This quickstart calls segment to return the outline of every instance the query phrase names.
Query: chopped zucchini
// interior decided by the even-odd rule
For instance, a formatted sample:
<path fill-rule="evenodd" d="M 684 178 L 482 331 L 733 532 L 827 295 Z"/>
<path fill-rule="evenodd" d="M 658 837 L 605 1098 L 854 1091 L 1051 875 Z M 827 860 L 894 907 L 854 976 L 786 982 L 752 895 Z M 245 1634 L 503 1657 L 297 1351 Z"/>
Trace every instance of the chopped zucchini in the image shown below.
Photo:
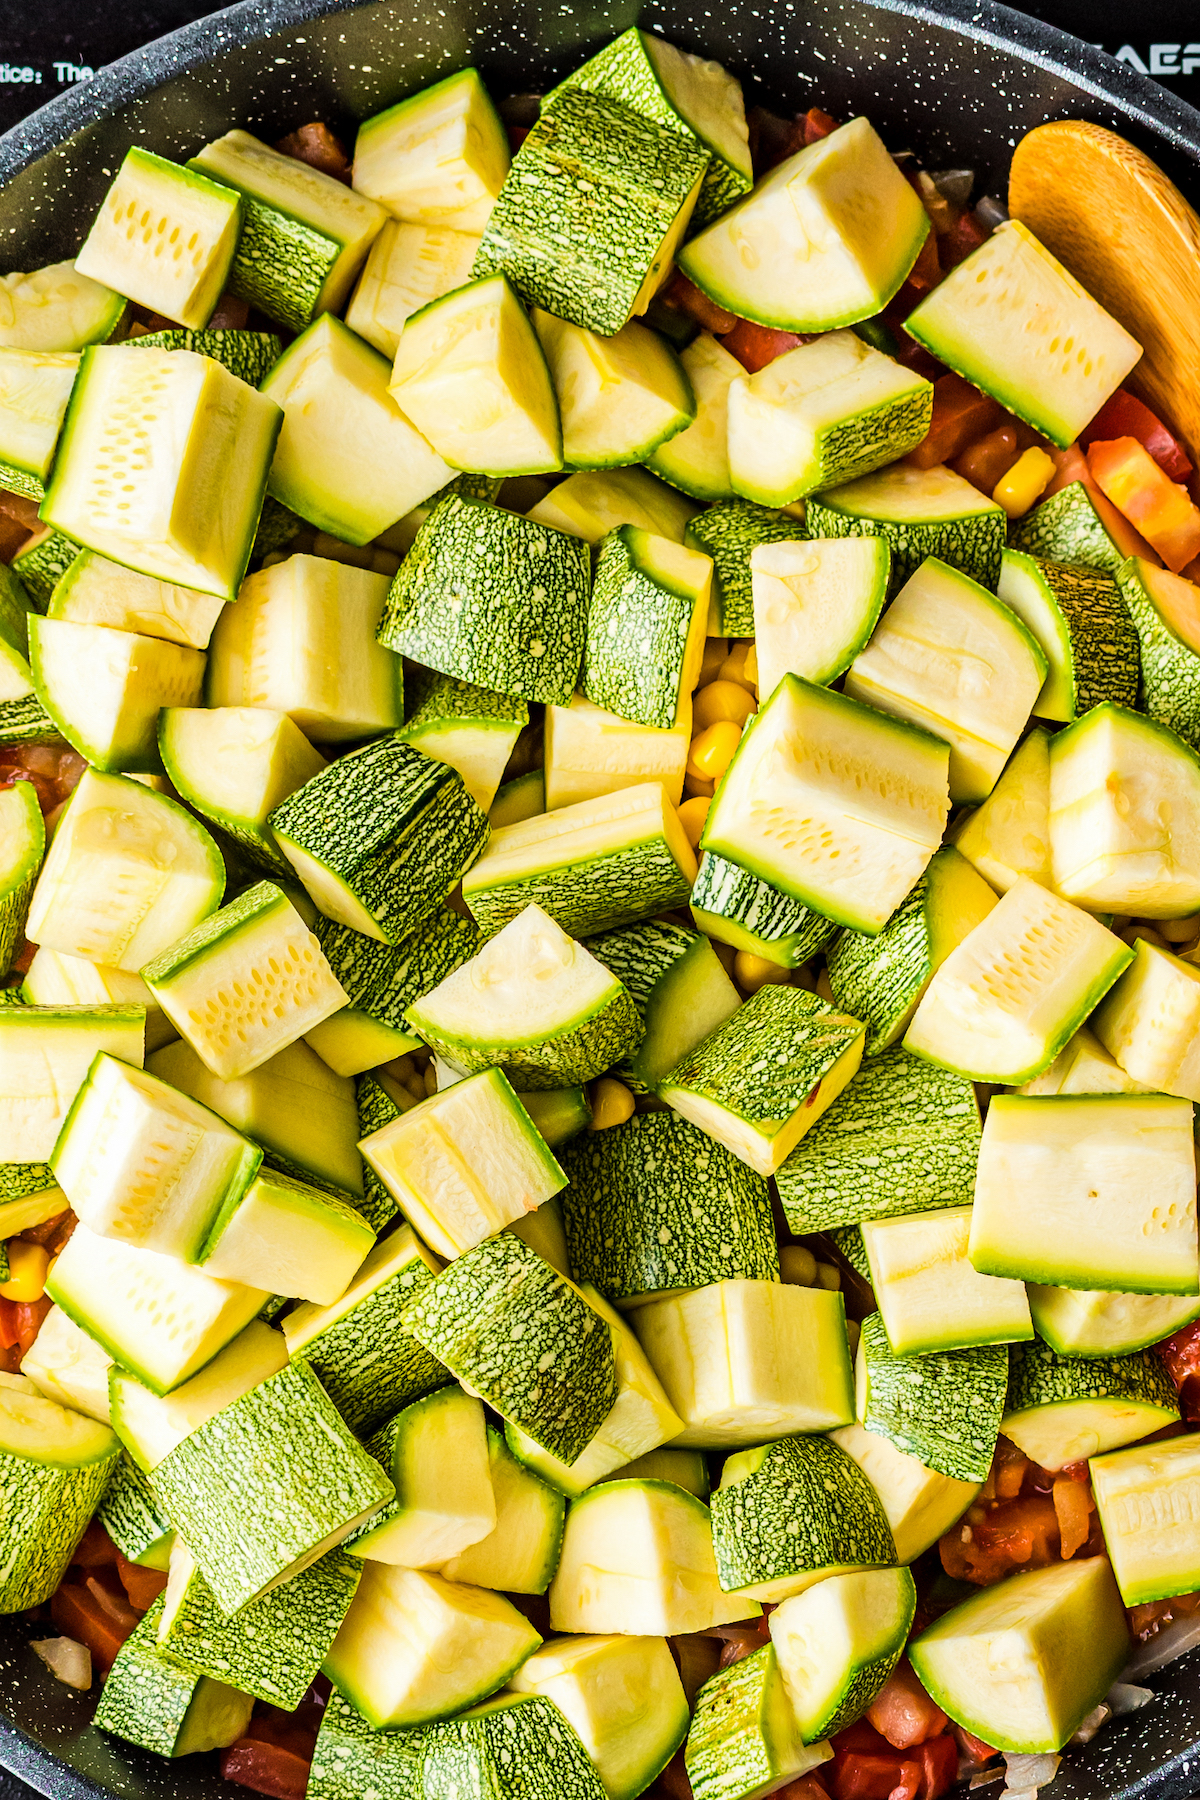
<path fill-rule="evenodd" d="M 756 1797 L 768 1795 L 830 1759 L 832 1747 L 820 1740 L 806 1744 L 783 1682 L 775 1646 L 771 1642 L 716 1673 L 700 1687 L 687 1739 L 684 1768 L 695 1800 L 717 1800 L 731 1792 Z"/>
<path fill-rule="evenodd" d="M 1195 699 L 1200 682 L 1200 614 L 1196 611 L 1200 593 L 1193 582 L 1160 568 L 1140 556 L 1131 558 L 1117 573 L 1117 584 L 1139 639 L 1142 705 L 1149 717 L 1173 729 L 1191 748 L 1200 750 L 1200 720 Z"/>
<path fill-rule="evenodd" d="M 445 1563 L 441 1572 L 447 1580 L 510 1593 L 544 1594 L 558 1565 L 566 1510 L 563 1496 L 524 1465 L 509 1451 L 504 1434 L 488 1424 L 486 1428 L 489 1477 L 495 1505 L 495 1527 Z M 521 1680 L 518 1674 L 509 1684 L 514 1686 Z"/>
<path fill-rule="evenodd" d="M 177 1038 L 175 1028 L 157 1005 L 140 976 L 114 966 L 95 963 L 42 946 L 37 950 L 26 974 L 21 993 L 27 1004 L 42 1006 L 142 1005 L 146 1011 L 145 1051 L 149 1054 Z"/>
<path fill-rule="evenodd" d="M 1200 969 L 1142 939 L 1134 945 L 1135 957 L 1096 1012 L 1091 1024 L 1100 1043 L 1113 1057 L 1128 1079 L 1114 1091 L 1153 1091 L 1200 1101 Z"/>
<path fill-rule="evenodd" d="M 46 1163 L 95 1056 L 102 1051 L 140 1068 L 144 1057 L 145 1010 L 137 1005 L 83 1007 L 14 1005 L 0 1009 L 0 1137 L 7 1163 Z"/>
<path fill-rule="evenodd" d="M 1036 1465 L 1054 1472 L 1158 1432 L 1179 1420 L 1179 1403 L 1175 1388 L 1160 1359 L 1148 1351 L 1104 1360 L 1060 1356 L 1047 1345 L 1038 1343 L 1014 1348 L 1010 1360 L 1009 1386 L 1001 1431 Z"/>
<path fill-rule="evenodd" d="M 926 557 L 933 556 L 968 575 L 987 589 L 994 589 L 999 574 L 1007 521 L 1002 508 L 955 472 L 941 464 L 925 470 L 903 462 L 811 497 L 806 505 L 805 524 L 811 538 L 882 537 L 891 547 L 893 588 L 901 586 Z"/>
<path fill-rule="evenodd" d="M 620 1076 L 636 1092 L 653 1092 L 663 1077 L 739 1009 L 741 998 L 708 938 L 674 925 L 648 921 L 590 939 L 586 947 L 625 984 L 644 1021 L 646 1033 L 635 1053 L 620 1065 Z"/>
<path fill-rule="evenodd" d="M 226 1747 L 245 1734 L 254 1702 L 253 1696 L 181 1667 L 159 1648 L 157 1634 L 165 1603 L 157 1599 L 122 1646 L 110 1671 L 92 1722 L 101 1729 L 162 1756 L 172 1759 Z"/>
<path fill-rule="evenodd" d="M 1108 1556 L 1124 1605 L 1130 1608 L 1190 1590 L 1200 1550 L 1193 1502 L 1198 1473 L 1196 1436 L 1187 1434 L 1111 1452 L 1090 1462 L 1089 1471 Z M 1106 1558 L 1097 1560 L 1105 1568 Z"/>
<path fill-rule="evenodd" d="M 664 730 L 690 722 L 691 695 L 700 673 L 713 573 L 711 558 L 633 526 L 620 526 L 602 542 L 593 584 L 580 685 L 587 698 L 627 719 Z"/>
<path fill-rule="evenodd" d="M 595 547 L 612 529 L 628 523 L 682 544 L 687 523 L 700 509 L 640 467 L 574 474 L 556 486 L 527 514 L 536 522 L 582 538 Z"/>
<path fill-rule="evenodd" d="M 1001 601 L 1022 619 L 1041 647 L 1048 665 L 1034 709 L 1040 718 L 1068 722 L 1107 700 L 1127 707 L 1136 704 L 1139 675 L 1138 639 L 1124 600 L 1111 577 L 1097 570 L 1042 560 L 1010 547 L 1003 554 L 997 592 Z"/>
<path fill-rule="evenodd" d="M 434 671 L 414 671 L 417 680 L 410 679 L 407 715 L 399 739 L 458 770 L 469 794 L 483 812 L 488 812 L 521 731 L 529 724 L 529 708 L 524 700 L 501 694 Z"/>
<path fill-rule="evenodd" d="M 980 1481 L 959 1481 L 932 1469 L 882 1435 L 856 1424 L 833 1431 L 830 1438 L 860 1466 L 879 1496 L 895 1542 L 898 1564 L 911 1564 L 958 1520 L 980 1491 Z"/>
<path fill-rule="evenodd" d="M 954 846 L 997 893 L 1004 893 L 1024 876 L 1050 887 L 1049 807 L 1050 803 L 1049 735 L 1036 725 L 1018 746 L 986 800 L 966 817 L 953 836 Z"/>
<path fill-rule="evenodd" d="M 200 702 L 206 657 L 196 650 L 121 629 L 33 615 L 30 622 L 30 664 L 39 700 L 64 737 L 95 768 L 109 773 L 162 772 L 156 732 L 159 713 L 164 707 L 195 706 Z"/>
<path fill-rule="evenodd" d="M 38 1394 L 30 1382 L 9 1375 L 0 1389 L 0 1491 L 8 1524 L 0 1567 L 0 1614 L 19 1612 L 43 1604 L 56 1589 L 116 1464 L 120 1444 L 109 1427 Z"/>
<path fill-rule="evenodd" d="M 105 341 L 118 331 L 127 307 L 123 295 L 79 272 L 73 261 L 62 261 L 27 273 L 15 272 L 0 278 L 0 343 L 6 347 L 47 352 L 82 350 L 88 343 Z"/>
<path fill-rule="evenodd" d="M 109 1392 L 112 1423 L 135 1466 L 147 1475 L 195 1429 L 287 1364 L 287 1347 L 280 1333 L 258 1320 L 249 1323 L 204 1368 L 164 1395 L 155 1393 L 129 1371 L 115 1366 L 109 1373 Z"/>
<path fill-rule="evenodd" d="M 544 723 L 543 811 L 553 812 L 653 781 L 660 782 L 672 806 L 680 804 L 690 745 L 690 696 L 685 702 L 686 713 L 679 724 L 667 730 L 637 723 L 599 706 L 577 692 L 567 706 L 547 705 Z"/>
<path fill-rule="evenodd" d="M 0 792 L 0 976 L 7 974 L 23 940 L 32 896 L 46 847 L 46 832 L 36 787 L 30 781 L 16 781 Z"/>
<path fill-rule="evenodd" d="M 456 1385 L 449 1385 L 405 1407 L 369 1440 L 367 1446 L 395 1485 L 395 1497 L 347 1542 L 349 1553 L 361 1559 L 411 1568 L 436 1569 L 496 1530 L 497 1510 L 491 1479 L 482 1403 Z"/>
<path fill-rule="evenodd" d="M 79 361 L 77 354 L 36 352 L 0 346 L 0 475 L 5 489 L 40 501 L 50 471 Z"/>
<path fill-rule="evenodd" d="M 575 1730 L 610 1800 L 632 1800 L 657 1778 L 688 1732 L 688 1704 L 676 1665 L 662 1636 L 616 1636 L 560 1638 L 534 1651 L 509 1680 L 513 1692 L 541 1695 L 553 1703 Z"/>
<path fill-rule="evenodd" d="M 780 511 L 760 507 L 747 500 L 732 497 L 696 514 L 687 527 L 685 542 L 690 547 L 710 555 L 714 563 L 713 597 L 708 624 L 709 634 L 745 638 L 756 634 L 752 587 L 751 559 L 755 549 L 762 544 L 803 540 L 808 535 L 804 524 L 805 504 L 799 503 Z M 761 690 L 764 699 L 771 697 L 764 685 Z"/>
<path fill-rule="evenodd" d="M 1087 1027 L 1081 1026 L 1048 1069 L 1021 1087 L 1018 1092 L 1034 1097 L 1059 1094 L 1140 1093 L 1155 1091 L 1155 1084 L 1143 1084 L 1128 1074 Z M 1135 948 L 1135 962 L 1125 974 L 1136 974 L 1139 966 L 1137 956 L 1140 943 Z M 1122 977 L 1115 986 L 1119 988 L 1126 977 Z"/>
<path fill-rule="evenodd" d="M 214 627 L 226 604 L 222 598 L 137 573 L 90 550 L 79 554 L 53 590 L 46 617 L 85 625 L 104 626 L 202 650 L 207 647 Z"/>
<path fill-rule="evenodd" d="M 1027 1290 L 1037 1335 L 1062 1356 L 1098 1357 L 1128 1354 L 1157 1344 L 1200 1316 L 1200 1297 L 1132 1294 L 1100 1290 L 1093 1291 L 1029 1284 Z"/>
<path fill-rule="evenodd" d="M 407 320 L 427 304 L 467 282 L 480 239 L 477 233 L 440 225 L 408 223 L 391 217 L 374 240 L 344 317 L 348 327 L 387 358 L 394 359 Z"/>
<path fill-rule="evenodd" d="M 274 1170 L 261 1171 L 240 1196 L 227 1196 L 211 1225 L 198 1260 L 211 1275 L 265 1289 L 276 1296 L 293 1297 L 321 1305 L 331 1304 L 343 1294 L 375 1241 L 375 1231 L 352 1206 L 319 1189 Z"/>
<path fill-rule="evenodd" d="M 698 500 L 722 500 L 733 496 L 727 449 L 728 396 L 731 384 L 745 373 L 742 365 L 708 332 L 702 332 L 679 352 L 678 360 L 691 387 L 695 411 L 692 422 L 660 442 L 646 459 L 647 466 L 662 478 Z"/>
<path fill-rule="evenodd" d="M 696 405 L 685 370 L 667 342 L 645 326 L 632 320 L 614 336 L 602 336 L 537 309 L 532 318 L 551 375 L 562 422 L 562 462 L 570 469 L 605 469 L 643 462 L 693 422 Z"/>
<path fill-rule="evenodd" d="M 769 699 L 784 676 L 793 673 L 819 685 L 828 685 L 844 674 L 874 632 L 889 589 L 890 553 L 886 542 L 875 537 L 804 541 L 797 539 L 761 543 L 750 552 L 750 564 L 759 691 L 764 700 Z"/>
<path fill-rule="evenodd" d="M 707 851 L 701 854 L 697 876 L 691 891 L 690 908 L 695 923 L 706 936 L 790 970 L 808 961 L 839 934 L 836 925 L 730 860 Z"/>
<path fill-rule="evenodd" d="M 158 742 L 164 770 L 181 798 L 233 840 L 255 866 L 290 879 L 292 869 L 273 842 L 266 820 L 272 809 L 326 766 L 324 758 L 312 747 L 288 713 L 250 706 L 174 707 L 164 709 L 158 720 Z"/>
<path fill-rule="evenodd" d="M 876 1311 L 862 1321 L 856 1363 L 856 1407 L 858 1423 L 937 1472 L 959 1482 L 982 1482 L 987 1479 L 995 1451 L 1007 1389 L 1008 1355 L 1006 1346 L 983 1346 L 898 1357 L 890 1348 L 881 1315 Z"/>
<path fill-rule="evenodd" d="M 771 1615 L 770 1630 L 784 1685 L 802 1740 L 809 1745 L 846 1727 L 863 1714 L 884 1685 L 902 1653 L 915 1613 L 916 1591 L 908 1568 L 887 1568 L 836 1575 L 783 1602 Z"/>
<path fill-rule="evenodd" d="M 110 1424 L 109 1373 L 114 1361 L 103 1347 L 78 1326 L 60 1306 L 53 1305 L 42 1321 L 36 1339 L 22 1357 L 22 1372 L 46 1398 L 105 1423 Z"/>
<path fill-rule="evenodd" d="M 380 202 L 399 220 L 468 232 L 482 232 L 507 174 L 510 159 L 506 134 L 477 69 L 468 67 L 370 116 L 360 124 L 355 145 L 353 180 L 355 190 Z"/>
<path fill-rule="evenodd" d="M 888 1219 L 863 1220 L 861 1230 L 873 1289 L 891 1349 L 898 1356 L 1030 1339 L 1035 1335 L 1023 1281 L 979 1273 L 967 1258 L 972 1208 L 966 1205 Z"/>

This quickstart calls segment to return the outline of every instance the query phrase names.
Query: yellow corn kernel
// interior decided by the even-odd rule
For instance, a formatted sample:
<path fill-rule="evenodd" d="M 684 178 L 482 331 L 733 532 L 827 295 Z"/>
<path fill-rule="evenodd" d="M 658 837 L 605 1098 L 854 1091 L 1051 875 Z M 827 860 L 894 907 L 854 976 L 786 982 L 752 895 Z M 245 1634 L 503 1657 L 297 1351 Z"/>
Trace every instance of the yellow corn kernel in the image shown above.
<path fill-rule="evenodd" d="M 817 1262 L 812 1252 L 804 1245 L 782 1246 L 779 1251 L 780 1279 L 786 1284 L 810 1287 L 816 1285 L 817 1271 Z"/>
<path fill-rule="evenodd" d="M 1040 448 L 1032 447 L 1024 452 L 996 485 L 992 497 L 1005 511 L 1009 518 L 1020 518 L 1031 509 L 1055 474 L 1056 466 L 1050 455 Z"/>
<path fill-rule="evenodd" d="M 696 795 L 683 802 L 678 809 L 678 815 L 689 843 L 694 851 L 699 849 L 699 843 L 710 805 L 710 796 Z"/>
<path fill-rule="evenodd" d="M 734 979 L 745 992 L 752 994 L 767 985 L 788 983 L 791 971 L 773 962 L 744 950 L 738 952 L 735 960 Z"/>
<path fill-rule="evenodd" d="M 1155 921 L 1155 927 L 1167 941 L 1173 945 L 1190 942 L 1200 935 L 1200 917 L 1194 916 Z"/>
<path fill-rule="evenodd" d="M 715 782 L 694 777 L 686 773 L 682 789 L 688 798 L 700 798 L 711 799 L 715 792 Z"/>
<path fill-rule="evenodd" d="M 834 1265 L 823 1263 L 818 1261 L 815 1268 L 816 1278 L 815 1285 L 822 1290 L 831 1291 L 836 1291 L 840 1290 L 842 1283 L 841 1271 Z"/>
<path fill-rule="evenodd" d="M 757 671 L 756 661 L 752 664 L 753 674 L 747 669 L 747 660 L 755 651 L 754 639 L 735 640 L 728 656 L 721 665 L 717 673 L 717 679 L 734 681 L 753 691 L 755 686 Z"/>
<path fill-rule="evenodd" d="M 691 740 L 686 768 L 687 774 L 703 780 L 717 782 L 725 772 L 733 758 L 741 738 L 741 729 L 730 720 L 719 720 L 699 733 Z"/>
<path fill-rule="evenodd" d="M 605 1077 L 594 1084 L 591 1091 L 592 1117 L 591 1131 L 607 1129 L 624 1123 L 633 1116 L 635 1107 L 634 1096 L 625 1085 L 611 1077 Z"/>
<path fill-rule="evenodd" d="M 10 1271 L 10 1278 L 0 1286 L 0 1297 L 18 1303 L 33 1303 L 42 1297 L 50 1261 L 49 1253 L 40 1245 L 15 1238 L 9 1240 L 7 1245 Z"/>
<path fill-rule="evenodd" d="M 754 698 L 740 682 L 716 680 L 696 691 L 693 708 L 693 724 L 696 734 L 719 721 L 730 721 L 741 727 L 755 710 Z"/>
<path fill-rule="evenodd" d="M 697 683 L 697 687 L 702 687 L 716 680 L 718 670 L 729 654 L 729 640 L 721 637 L 709 637 L 706 641 Z"/>

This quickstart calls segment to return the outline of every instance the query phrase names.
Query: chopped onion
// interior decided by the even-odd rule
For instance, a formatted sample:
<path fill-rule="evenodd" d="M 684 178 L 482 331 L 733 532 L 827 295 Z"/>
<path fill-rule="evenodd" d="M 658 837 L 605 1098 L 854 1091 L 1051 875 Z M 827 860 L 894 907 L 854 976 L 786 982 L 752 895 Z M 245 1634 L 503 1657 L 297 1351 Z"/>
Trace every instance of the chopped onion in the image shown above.
<path fill-rule="evenodd" d="M 1004 203 L 994 196 L 986 195 L 977 204 L 974 210 L 977 217 L 982 224 L 993 229 L 1009 218 L 1008 210 Z"/>
<path fill-rule="evenodd" d="M 1200 1643 L 1200 1616 L 1192 1614 L 1173 1621 L 1137 1649 L 1120 1676 L 1121 1683 L 1131 1683 L 1161 1668 Z"/>
<path fill-rule="evenodd" d="M 33 1641 L 30 1646 L 58 1680 L 71 1688 L 83 1691 L 89 1690 L 92 1684 L 91 1654 L 86 1646 L 66 1636 L 47 1640 Z"/>
<path fill-rule="evenodd" d="M 1069 1741 L 1073 1743 L 1085 1744 L 1091 1741 L 1100 1729 L 1113 1715 L 1113 1709 L 1107 1702 L 1103 1702 L 1087 1715 Z"/>
<path fill-rule="evenodd" d="M 968 169 L 957 168 L 931 172 L 931 179 L 945 199 L 953 204 L 967 206 L 975 179 L 975 171 Z"/>
<path fill-rule="evenodd" d="M 1118 1681 L 1109 1692 L 1105 1702 L 1115 1717 L 1137 1710 L 1151 1702 L 1155 1697 L 1153 1691 L 1147 1688 Z"/>
<path fill-rule="evenodd" d="M 1062 1758 L 1054 1753 L 1031 1754 L 1019 1754 L 1005 1753 L 1006 1785 L 999 1800 L 1036 1800 L 1040 1788 L 1049 1784 L 1057 1773 Z"/>

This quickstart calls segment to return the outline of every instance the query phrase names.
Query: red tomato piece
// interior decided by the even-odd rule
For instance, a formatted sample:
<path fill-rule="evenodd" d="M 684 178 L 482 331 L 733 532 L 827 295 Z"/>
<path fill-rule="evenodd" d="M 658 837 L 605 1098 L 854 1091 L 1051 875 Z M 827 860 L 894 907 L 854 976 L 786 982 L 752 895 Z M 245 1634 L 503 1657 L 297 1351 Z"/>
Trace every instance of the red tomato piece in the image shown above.
<path fill-rule="evenodd" d="M 74 1564 L 87 1569 L 117 1566 L 120 1554 L 100 1522 L 93 1518 L 89 1523 L 71 1559 Z"/>
<path fill-rule="evenodd" d="M 18 1342 L 23 1356 L 34 1342 L 43 1321 L 54 1303 L 44 1294 L 38 1301 L 15 1303 L 15 1318 L 14 1323 Z"/>
<path fill-rule="evenodd" d="M 956 472 L 990 498 L 997 484 L 1019 458 L 1020 450 L 1018 434 L 1014 423 L 1006 423 L 999 426 L 977 441 L 955 459 L 953 466 Z"/>
<path fill-rule="evenodd" d="M 945 1732 L 913 1748 L 912 1757 L 921 1770 L 921 1781 L 916 1800 L 937 1800 L 953 1786 L 957 1778 L 958 1762 L 958 1746 L 953 1736 Z"/>
<path fill-rule="evenodd" d="M 19 1347 L 16 1320 L 17 1304 L 0 1296 L 0 1348 L 7 1350 L 12 1347 Z"/>
<path fill-rule="evenodd" d="M 274 1800 L 304 1800 L 309 1777 L 310 1761 L 288 1748 L 247 1737 L 237 1741 L 220 1754 L 220 1771 L 223 1779 L 249 1788 Z"/>
<path fill-rule="evenodd" d="M 1094 480 L 1110 501 L 1151 544 L 1168 568 L 1178 573 L 1200 553 L 1200 513 L 1183 485 L 1171 481 L 1141 443 L 1131 435 L 1109 440 L 1093 440 L 1086 455 Z"/>
<path fill-rule="evenodd" d="M 1129 436 L 1139 441 L 1172 482 L 1184 483 L 1193 471 L 1193 466 L 1183 446 L 1168 427 L 1140 399 L 1119 387 L 1080 435 L 1080 441 L 1085 449 L 1094 441 L 1111 440 Z"/>
<path fill-rule="evenodd" d="M 738 319 L 732 329 L 723 334 L 722 345 L 752 374 L 764 368 L 786 352 L 814 340 L 812 334 L 795 333 L 765 326 L 749 320 Z"/>
<path fill-rule="evenodd" d="M 932 420 L 927 436 L 906 459 L 916 467 L 926 469 L 952 461 L 972 443 L 999 425 L 1003 418 L 1003 410 L 997 402 L 954 372 L 940 376 L 934 383 Z"/>
<path fill-rule="evenodd" d="M 894 1754 L 871 1754 L 853 1751 L 837 1754 L 828 1768 L 831 1789 L 834 1800 L 916 1800 L 920 1784 L 920 1766 L 913 1762 L 904 1762 Z"/>
<path fill-rule="evenodd" d="M 51 1598 L 50 1607 L 52 1621 L 62 1633 L 85 1645 L 91 1653 L 94 1662 L 101 1671 L 109 1669 L 123 1644 L 137 1623 L 137 1616 L 130 1611 L 128 1630 L 119 1625 L 110 1612 L 85 1585 L 62 1584 Z"/>
<path fill-rule="evenodd" d="M 947 1716 L 931 1699 L 906 1658 L 902 1658 L 880 1692 L 867 1710 L 866 1718 L 894 1749 L 907 1749 L 943 1732 L 947 1724 Z"/>
<path fill-rule="evenodd" d="M 728 332 L 737 324 L 737 316 L 709 299 L 681 270 L 676 270 L 662 292 L 661 299 L 665 305 L 688 314 L 704 329 L 718 335 Z"/>
<path fill-rule="evenodd" d="M 813 106 L 802 118 L 798 118 L 798 123 L 802 126 L 804 142 L 806 146 L 816 142 L 833 133 L 838 127 L 838 122 L 830 115 L 819 108 Z"/>
<path fill-rule="evenodd" d="M 140 1614 L 148 1611 L 159 1594 L 163 1592 L 167 1584 L 167 1572 L 143 1567 L 128 1561 L 119 1551 L 117 1557 L 117 1569 L 131 1607 Z"/>
<path fill-rule="evenodd" d="M 990 233 L 978 220 L 973 212 L 967 211 L 961 214 L 952 226 L 939 240 L 939 258 L 944 270 L 948 272 L 963 261 L 989 237 Z"/>

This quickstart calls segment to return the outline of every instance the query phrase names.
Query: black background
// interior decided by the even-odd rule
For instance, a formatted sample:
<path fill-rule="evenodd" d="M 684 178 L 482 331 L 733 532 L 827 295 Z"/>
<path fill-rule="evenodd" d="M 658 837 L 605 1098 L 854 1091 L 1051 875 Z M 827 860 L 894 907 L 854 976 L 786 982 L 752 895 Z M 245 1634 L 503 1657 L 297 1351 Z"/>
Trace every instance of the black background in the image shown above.
<path fill-rule="evenodd" d="M 10 128 L 29 112 L 119 56 L 213 9 L 187 0 L 38 0 L 18 10 L 17 0 L 0 0 L 0 131 Z M 1037 15 L 1120 57 L 1140 72 L 1151 74 L 1186 101 L 1200 108 L 1200 7 L 1195 0 L 1140 0 L 1135 10 L 1123 0 L 1055 0 L 1038 8 Z M 0 1800 L 35 1800 L 30 1789 L 0 1769 Z"/>

